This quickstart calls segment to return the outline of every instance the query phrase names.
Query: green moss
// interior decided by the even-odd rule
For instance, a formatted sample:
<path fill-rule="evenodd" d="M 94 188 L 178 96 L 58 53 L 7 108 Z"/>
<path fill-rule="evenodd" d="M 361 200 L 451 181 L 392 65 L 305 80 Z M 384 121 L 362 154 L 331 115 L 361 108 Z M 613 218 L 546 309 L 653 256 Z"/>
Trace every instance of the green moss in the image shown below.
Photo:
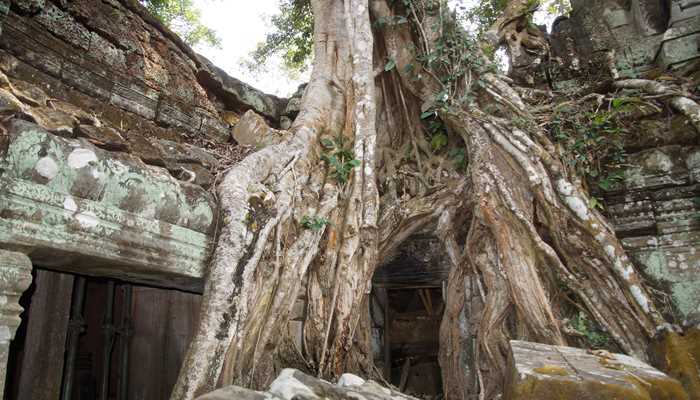
<path fill-rule="evenodd" d="M 545 365 L 534 369 L 534 371 L 540 374 L 560 376 L 565 376 L 570 375 L 569 371 L 563 367 L 552 365 Z"/>
<path fill-rule="evenodd" d="M 700 311 L 700 283 L 696 280 L 690 280 L 677 272 L 670 269 L 668 263 L 669 261 L 661 250 L 657 250 L 639 258 L 644 268 L 644 273 L 658 284 L 663 285 L 672 296 L 673 303 L 678 319 L 683 319 L 695 312 Z M 679 235 L 679 240 L 688 240 L 688 238 Z"/>
<path fill-rule="evenodd" d="M 567 400 L 578 399 L 623 400 L 687 400 L 688 397 L 677 384 L 670 380 L 656 381 L 658 380 L 647 381 L 648 385 L 630 376 L 628 380 L 618 384 L 594 381 L 584 381 L 569 379 L 550 379 L 542 380 L 531 377 L 521 382 L 506 399 L 513 400 Z"/>
<path fill-rule="evenodd" d="M 653 363 L 669 375 L 679 380 L 689 394 L 691 400 L 700 400 L 700 329 L 690 329 L 684 336 L 674 332 L 666 332 L 662 337 L 650 345 L 650 353 Z"/>

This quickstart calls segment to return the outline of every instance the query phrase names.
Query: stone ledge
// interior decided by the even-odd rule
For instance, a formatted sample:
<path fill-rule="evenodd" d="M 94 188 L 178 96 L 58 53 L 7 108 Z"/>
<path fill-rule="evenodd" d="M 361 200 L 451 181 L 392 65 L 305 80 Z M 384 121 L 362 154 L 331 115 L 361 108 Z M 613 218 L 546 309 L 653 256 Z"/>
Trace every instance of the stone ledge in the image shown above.
<path fill-rule="evenodd" d="M 6 134 L 0 137 L 0 246 L 28 253 L 36 265 L 80 274 L 106 276 L 161 286 L 200 291 L 212 245 L 217 209 L 212 195 L 196 185 L 176 180 L 165 169 L 144 164 L 141 160 L 129 154 L 109 152 L 98 148 L 85 139 L 62 138 L 47 132 L 37 125 L 20 119 L 11 119 L 1 124 Z"/>
<path fill-rule="evenodd" d="M 42 185 L 16 180 L 0 179 L 0 243 L 4 247 L 21 250 L 29 255 L 34 264 L 63 271 L 89 275 L 104 276 L 200 292 L 212 244 L 209 236 L 192 230 L 141 216 L 88 200 L 74 198 L 54 192 Z"/>
<path fill-rule="evenodd" d="M 214 227 L 216 207 L 213 196 L 196 185 L 176 180 L 165 169 L 144 164 L 139 158 L 128 154 L 109 152 L 98 148 L 85 139 L 69 139 L 50 134 L 37 125 L 18 119 L 12 119 L 3 125 L 9 134 L 6 148 L 0 148 L 0 177 L 25 181 L 43 185 L 55 192 L 68 196 L 95 201 L 107 206 L 137 214 L 142 217 L 165 222 L 210 235 Z"/>

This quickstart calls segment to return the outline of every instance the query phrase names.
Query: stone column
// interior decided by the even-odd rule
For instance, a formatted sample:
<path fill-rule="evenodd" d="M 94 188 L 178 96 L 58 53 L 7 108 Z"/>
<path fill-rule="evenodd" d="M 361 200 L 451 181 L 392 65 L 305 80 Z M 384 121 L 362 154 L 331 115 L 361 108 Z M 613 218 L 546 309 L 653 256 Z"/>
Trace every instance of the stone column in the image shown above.
<path fill-rule="evenodd" d="M 24 291 L 28 288 L 32 280 L 31 272 L 32 268 L 31 260 L 24 254 L 0 249 L 0 400 L 2 399 L 2 390 L 4 390 L 7 371 L 7 364 L 9 352 L 9 346 L 21 321 L 20 315 L 24 310 L 19 304 L 19 298 Z"/>

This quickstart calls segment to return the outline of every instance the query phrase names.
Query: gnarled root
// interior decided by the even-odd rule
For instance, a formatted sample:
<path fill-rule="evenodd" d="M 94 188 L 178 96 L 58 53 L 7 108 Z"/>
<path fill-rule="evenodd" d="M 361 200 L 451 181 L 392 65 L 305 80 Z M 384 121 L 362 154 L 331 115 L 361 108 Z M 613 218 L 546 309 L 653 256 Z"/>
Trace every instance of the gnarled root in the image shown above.
<path fill-rule="evenodd" d="M 656 81 L 641 79 L 625 79 L 614 82 L 615 87 L 622 89 L 635 89 L 642 90 L 653 95 L 668 95 L 670 98 L 670 105 L 689 119 L 699 134 L 700 132 L 700 105 L 681 90 L 673 88 Z"/>
<path fill-rule="evenodd" d="M 559 304 L 552 301 L 552 292 L 561 284 L 566 285 L 600 326 L 604 328 L 624 351 L 644 359 L 647 344 L 657 324 L 662 322 L 624 250 L 601 215 L 589 207 L 585 194 L 562 174 L 563 166 L 544 149 L 550 145 L 543 136 L 522 131 L 504 120 L 473 111 L 446 116 L 453 130 L 461 132 L 470 151 L 469 173 L 472 180 L 473 216 L 463 253 L 450 278 L 447 309 L 441 332 L 441 362 L 458 365 L 454 357 L 463 357 L 471 349 L 463 347 L 466 338 L 476 334 L 475 352 L 472 356 L 480 386 L 479 391 L 489 397 L 498 392 L 504 373 L 509 339 L 520 338 L 554 344 L 566 344 L 561 321 L 566 318 Z M 448 369 L 445 373 L 445 392 L 458 394 L 449 398 L 461 399 L 462 394 L 477 392 L 463 376 Z M 482 298 L 476 324 L 465 333 L 463 321 L 476 319 L 466 313 L 473 297 Z"/>
<path fill-rule="evenodd" d="M 335 278 L 331 283 L 334 301 L 324 304 L 327 318 L 319 320 L 326 335 L 318 347 L 309 349 L 318 370 L 343 371 L 376 261 L 378 204 L 374 160 L 375 123 L 372 72 L 372 38 L 367 7 L 359 0 L 345 2 L 313 1 L 314 13 L 318 20 L 315 28 L 317 57 L 312 77 L 303 100 L 302 110 L 293 127 L 291 139 L 252 154 L 231 170 L 218 188 L 223 224 L 206 283 L 200 322 L 171 398 L 181 400 L 190 399 L 222 385 L 234 383 L 249 387 L 264 387 L 274 375 L 273 352 L 284 335 L 279 334 L 286 323 L 309 268 Z M 354 155 L 362 163 L 348 186 L 335 181 L 326 172 L 320 159 L 319 137 L 327 132 L 343 136 L 346 142 L 354 143 Z M 305 230 L 299 223 L 304 215 L 328 222 Z M 336 79 L 352 80 L 351 91 L 340 91 Z"/>

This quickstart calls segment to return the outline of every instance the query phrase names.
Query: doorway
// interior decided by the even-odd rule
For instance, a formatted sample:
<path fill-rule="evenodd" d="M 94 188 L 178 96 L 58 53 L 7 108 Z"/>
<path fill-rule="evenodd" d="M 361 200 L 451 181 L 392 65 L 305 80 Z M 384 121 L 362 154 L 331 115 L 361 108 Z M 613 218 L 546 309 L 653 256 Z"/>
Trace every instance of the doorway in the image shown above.
<path fill-rule="evenodd" d="M 438 239 L 433 236 L 415 236 L 410 238 L 382 265 L 377 270 L 373 278 L 373 286 L 371 306 L 375 360 L 375 364 L 382 367 L 385 379 L 405 393 L 424 399 L 442 399 L 442 385 L 441 372 L 438 360 L 440 325 L 444 309 L 444 288 L 449 274 L 450 264 Z"/>

